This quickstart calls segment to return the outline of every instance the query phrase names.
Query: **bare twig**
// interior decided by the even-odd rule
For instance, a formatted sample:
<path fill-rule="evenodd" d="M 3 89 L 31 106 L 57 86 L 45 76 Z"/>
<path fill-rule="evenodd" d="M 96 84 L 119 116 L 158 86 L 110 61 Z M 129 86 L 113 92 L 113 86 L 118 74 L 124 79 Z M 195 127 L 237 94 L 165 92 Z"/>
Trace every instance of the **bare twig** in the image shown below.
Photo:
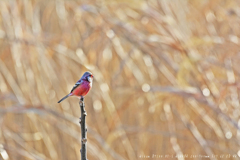
<path fill-rule="evenodd" d="M 83 98 L 82 96 L 79 102 L 81 113 L 80 121 L 81 129 L 82 141 L 81 139 L 82 145 L 82 147 L 80 153 L 81 151 L 81 160 L 87 160 L 87 130 L 86 123 L 85 119 L 87 114 L 85 110 L 84 100 L 84 96 Z"/>

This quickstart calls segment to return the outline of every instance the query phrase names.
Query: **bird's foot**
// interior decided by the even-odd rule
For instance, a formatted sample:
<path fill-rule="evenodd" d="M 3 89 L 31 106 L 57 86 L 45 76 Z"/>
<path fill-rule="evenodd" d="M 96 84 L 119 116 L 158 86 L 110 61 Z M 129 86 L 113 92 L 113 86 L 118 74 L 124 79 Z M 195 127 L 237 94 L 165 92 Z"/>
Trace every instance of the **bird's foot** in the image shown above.
<path fill-rule="evenodd" d="M 79 103 L 82 104 L 84 103 L 84 97 L 82 96 L 81 95 Z"/>

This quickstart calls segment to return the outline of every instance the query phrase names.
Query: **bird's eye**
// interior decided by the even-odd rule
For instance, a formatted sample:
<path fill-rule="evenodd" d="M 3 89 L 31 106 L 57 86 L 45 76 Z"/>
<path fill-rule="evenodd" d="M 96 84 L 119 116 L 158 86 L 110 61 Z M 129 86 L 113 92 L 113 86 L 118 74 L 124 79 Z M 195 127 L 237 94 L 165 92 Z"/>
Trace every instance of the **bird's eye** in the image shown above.
<path fill-rule="evenodd" d="M 91 76 L 88 76 L 87 79 L 90 83 L 92 80 Z"/>

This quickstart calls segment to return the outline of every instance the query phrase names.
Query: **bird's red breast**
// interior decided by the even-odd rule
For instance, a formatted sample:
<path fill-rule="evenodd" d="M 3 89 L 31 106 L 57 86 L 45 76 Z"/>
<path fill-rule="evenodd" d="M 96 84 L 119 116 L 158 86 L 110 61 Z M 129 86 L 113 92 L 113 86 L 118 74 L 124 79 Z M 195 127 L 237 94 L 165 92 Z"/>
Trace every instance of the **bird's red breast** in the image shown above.
<path fill-rule="evenodd" d="M 91 83 L 87 81 L 83 80 L 83 82 L 72 91 L 71 94 L 77 96 L 84 96 L 88 93 L 91 88 Z"/>

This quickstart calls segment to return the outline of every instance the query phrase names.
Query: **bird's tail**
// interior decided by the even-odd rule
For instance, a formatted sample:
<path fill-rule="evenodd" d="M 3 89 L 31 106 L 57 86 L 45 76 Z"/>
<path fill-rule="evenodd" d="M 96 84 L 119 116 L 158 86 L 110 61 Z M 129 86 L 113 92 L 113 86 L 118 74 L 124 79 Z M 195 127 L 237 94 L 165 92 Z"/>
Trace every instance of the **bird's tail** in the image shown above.
<path fill-rule="evenodd" d="M 70 94 L 67 95 L 57 102 L 59 103 L 64 100 L 70 96 Z"/>

